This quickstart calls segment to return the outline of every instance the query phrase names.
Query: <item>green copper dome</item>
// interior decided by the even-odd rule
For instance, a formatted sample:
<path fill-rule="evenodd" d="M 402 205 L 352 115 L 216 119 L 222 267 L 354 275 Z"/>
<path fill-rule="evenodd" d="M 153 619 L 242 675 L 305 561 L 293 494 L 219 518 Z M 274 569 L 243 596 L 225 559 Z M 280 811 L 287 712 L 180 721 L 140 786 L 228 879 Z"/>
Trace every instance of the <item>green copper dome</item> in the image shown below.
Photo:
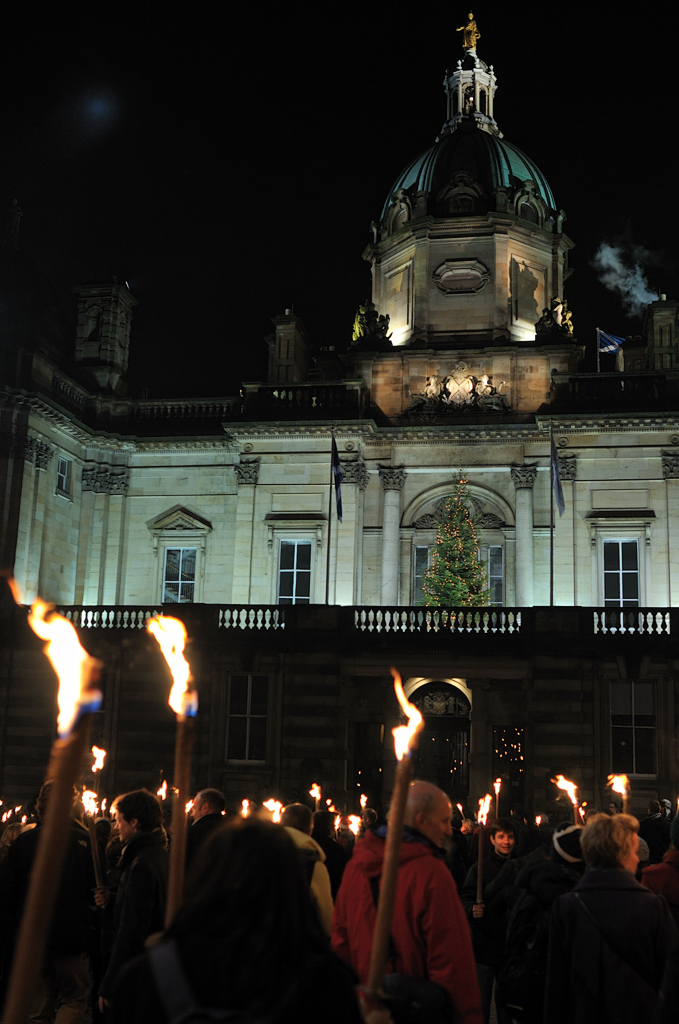
<path fill-rule="evenodd" d="M 401 189 L 412 196 L 419 192 L 426 192 L 435 203 L 440 192 L 456 173 L 465 172 L 483 187 L 488 200 L 492 200 L 493 191 L 501 185 L 512 190 L 523 186 L 524 181 L 529 179 L 535 182 L 537 192 L 554 217 L 557 212 L 556 203 L 548 182 L 535 163 L 520 150 L 505 139 L 477 127 L 471 119 L 463 121 L 458 129 L 439 138 L 437 142 L 409 164 L 398 177 L 391 190 L 382 214 L 384 219 L 394 193 Z"/>

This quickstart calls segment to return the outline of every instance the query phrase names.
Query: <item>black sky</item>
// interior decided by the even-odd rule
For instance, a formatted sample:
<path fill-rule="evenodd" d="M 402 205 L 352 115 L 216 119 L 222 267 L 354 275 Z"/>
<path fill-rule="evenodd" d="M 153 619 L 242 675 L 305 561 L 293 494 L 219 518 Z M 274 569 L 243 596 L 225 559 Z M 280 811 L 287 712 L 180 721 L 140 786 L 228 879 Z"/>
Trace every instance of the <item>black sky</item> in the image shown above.
<path fill-rule="evenodd" d="M 63 294 L 66 314 L 72 312 L 70 290 L 76 282 L 114 273 L 128 282 L 139 303 L 133 324 L 130 387 L 135 396 L 147 387 L 152 396 L 232 395 L 240 381 L 262 377 L 271 316 L 294 304 L 316 342 L 341 344 L 348 336 L 357 303 L 370 292 L 369 266 L 360 257 L 390 187 L 405 163 L 432 143 L 444 119 L 443 73 L 462 55 L 455 27 L 466 21 L 467 7 L 424 3 L 405 9 L 382 3 L 326 7 L 304 3 L 267 13 L 260 4 L 242 8 L 214 3 L 186 6 L 24 5 L 16 22 L 6 24 L 0 100 L 0 201 L 17 197 L 24 211 L 20 243 Z M 600 285 L 589 263 L 600 241 L 631 243 L 649 248 L 648 277 L 654 288 L 677 298 L 676 77 L 675 18 L 639 8 L 633 19 L 612 4 L 583 8 L 532 3 L 473 7 L 482 36 L 478 53 L 498 74 L 495 116 L 505 136 L 538 163 L 568 217 L 566 231 L 576 243 L 567 293 L 579 341 L 592 345 L 595 325 L 621 335 L 636 332 L 641 323 L 624 317 L 620 301 Z"/>

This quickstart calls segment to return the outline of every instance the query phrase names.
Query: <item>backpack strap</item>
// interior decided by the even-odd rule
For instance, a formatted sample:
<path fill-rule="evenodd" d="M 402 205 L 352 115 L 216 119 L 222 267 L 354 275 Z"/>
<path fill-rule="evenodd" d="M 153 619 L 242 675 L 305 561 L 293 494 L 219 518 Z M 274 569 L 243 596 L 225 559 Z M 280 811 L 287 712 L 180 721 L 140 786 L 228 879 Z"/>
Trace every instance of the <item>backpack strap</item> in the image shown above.
<path fill-rule="evenodd" d="M 645 997 L 648 1001 L 649 1009 L 653 1007 L 658 996 L 658 994 L 648 982 L 647 980 L 640 975 L 636 968 L 625 959 L 619 953 L 601 930 L 595 917 L 577 892 L 572 892 L 577 901 L 589 919 L 595 930 L 598 934 L 605 948 L 609 949 L 616 959 L 629 970 L 634 977 L 637 987 L 645 993 Z"/>

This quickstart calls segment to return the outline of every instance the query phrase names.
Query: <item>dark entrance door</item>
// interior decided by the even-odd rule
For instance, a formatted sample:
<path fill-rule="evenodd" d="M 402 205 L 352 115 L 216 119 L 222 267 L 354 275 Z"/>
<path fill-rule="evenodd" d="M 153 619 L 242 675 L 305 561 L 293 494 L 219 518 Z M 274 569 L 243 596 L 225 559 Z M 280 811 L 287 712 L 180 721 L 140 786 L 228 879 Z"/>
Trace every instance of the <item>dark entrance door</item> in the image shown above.
<path fill-rule="evenodd" d="M 468 760 L 471 706 L 465 695 L 456 687 L 442 681 L 432 681 L 416 690 L 411 698 L 412 703 L 421 711 L 425 719 L 425 727 L 421 736 L 415 764 L 416 776 L 437 785 L 449 795 L 453 803 L 466 803 L 469 785 Z"/>

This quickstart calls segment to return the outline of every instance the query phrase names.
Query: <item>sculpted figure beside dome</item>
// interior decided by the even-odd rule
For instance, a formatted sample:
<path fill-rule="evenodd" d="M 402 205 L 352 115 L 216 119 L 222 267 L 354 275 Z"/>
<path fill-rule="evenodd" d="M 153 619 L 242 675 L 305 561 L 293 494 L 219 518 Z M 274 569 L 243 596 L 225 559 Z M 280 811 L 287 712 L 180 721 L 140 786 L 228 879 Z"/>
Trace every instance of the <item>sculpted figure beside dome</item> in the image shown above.
<path fill-rule="evenodd" d="M 460 26 L 456 31 L 464 33 L 463 38 L 463 48 L 466 50 L 476 50 L 476 46 L 477 40 L 481 37 L 474 19 L 472 11 L 468 13 L 469 23 L 465 26 Z"/>

